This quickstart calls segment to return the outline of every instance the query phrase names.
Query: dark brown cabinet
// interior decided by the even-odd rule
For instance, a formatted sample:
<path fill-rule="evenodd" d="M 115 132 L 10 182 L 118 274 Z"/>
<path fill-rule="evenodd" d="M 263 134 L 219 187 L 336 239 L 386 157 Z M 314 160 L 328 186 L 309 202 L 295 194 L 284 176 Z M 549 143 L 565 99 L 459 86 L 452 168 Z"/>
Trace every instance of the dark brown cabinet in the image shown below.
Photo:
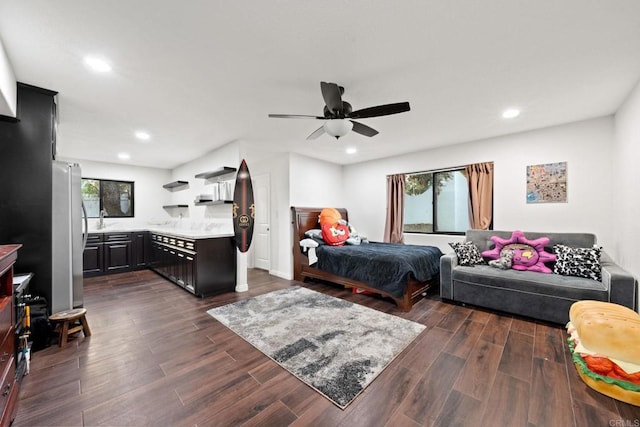
<path fill-rule="evenodd" d="M 55 92 L 20 83 L 17 83 L 18 114 L 16 119 L 10 119 L 0 115 L 0 195 L 0 243 L 14 243 L 19 242 L 24 245 L 15 267 L 17 271 L 34 272 L 34 277 L 30 285 L 31 292 L 42 296 L 51 302 L 52 286 L 52 233 L 52 154 L 54 150 L 55 128 Z"/>
<path fill-rule="evenodd" d="M 103 253 L 103 233 L 90 233 L 87 238 L 87 242 L 83 254 L 83 272 L 85 277 L 88 277 L 103 274 L 104 270 Z"/>
<path fill-rule="evenodd" d="M 107 273 L 128 271 L 132 269 L 133 259 L 131 233 L 104 233 L 104 269 Z"/>
<path fill-rule="evenodd" d="M 132 264 L 134 269 L 141 269 L 146 267 L 149 265 L 151 258 L 150 233 L 146 231 L 136 232 L 132 233 L 133 251 L 133 255 L 134 259 Z"/>
<path fill-rule="evenodd" d="M 191 293 L 200 296 L 211 295 L 235 290 L 236 274 L 236 247 L 232 237 L 223 237 L 200 239 L 190 239 L 147 231 L 124 233 L 90 233 L 83 256 L 85 277 L 149 268 Z"/>
<path fill-rule="evenodd" d="M 149 265 L 152 269 L 166 278 L 189 292 L 199 296 L 204 296 L 233 291 L 235 287 L 236 277 L 236 249 L 232 237 L 223 237 L 194 240 L 156 233 L 151 233 L 151 249 L 152 259 Z"/>
<path fill-rule="evenodd" d="M 147 267 L 150 257 L 148 232 L 124 232 L 122 233 L 90 233 L 87 240 L 87 244 L 83 253 L 83 271 L 85 277 L 95 276 L 112 273 L 124 272 Z"/>
<path fill-rule="evenodd" d="M 0 245 L 0 391 L 0 425 L 9 426 L 16 416 L 20 383 L 16 379 L 16 369 L 15 322 L 13 290 L 13 268 L 17 258 L 17 251 L 22 245 L 17 244 L 13 245 Z"/>

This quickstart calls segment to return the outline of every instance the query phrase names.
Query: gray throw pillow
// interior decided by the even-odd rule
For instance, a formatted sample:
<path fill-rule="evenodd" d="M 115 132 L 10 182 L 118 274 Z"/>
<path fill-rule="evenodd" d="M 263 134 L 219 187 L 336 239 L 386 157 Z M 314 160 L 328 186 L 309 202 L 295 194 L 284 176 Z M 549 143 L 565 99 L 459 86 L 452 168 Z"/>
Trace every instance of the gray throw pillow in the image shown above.
<path fill-rule="evenodd" d="M 595 246 L 591 248 L 574 248 L 556 243 L 553 247 L 557 257 L 553 273 L 563 275 L 588 278 L 597 281 L 601 281 L 601 264 L 600 266 L 601 247 Z"/>
<path fill-rule="evenodd" d="M 459 265 L 464 266 L 471 266 L 481 264 L 485 264 L 485 260 L 483 259 L 477 246 L 473 242 L 470 241 L 466 242 L 450 242 L 449 244 L 453 249 L 457 256 Z"/>

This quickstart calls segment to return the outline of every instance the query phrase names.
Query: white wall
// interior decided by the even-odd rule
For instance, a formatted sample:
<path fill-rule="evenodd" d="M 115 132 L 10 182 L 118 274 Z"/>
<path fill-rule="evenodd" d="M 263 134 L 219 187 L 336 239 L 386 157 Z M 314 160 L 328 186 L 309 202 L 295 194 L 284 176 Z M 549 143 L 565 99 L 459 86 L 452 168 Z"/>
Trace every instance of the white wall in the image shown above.
<path fill-rule="evenodd" d="M 613 202 L 609 220 L 613 225 L 617 259 L 623 267 L 633 273 L 636 278 L 640 278 L 640 225 L 638 225 L 640 208 L 640 195 L 638 191 L 640 184 L 640 178 L 638 164 L 640 160 L 640 82 L 631 93 L 625 102 L 615 115 L 615 136 L 613 144 L 614 164 L 611 189 Z"/>
<path fill-rule="evenodd" d="M 330 206 L 344 206 L 343 193 L 342 166 L 292 153 L 269 153 L 254 149 L 247 150 L 242 149 L 252 176 L 260 174 L 269 174 L 270 180 L 271 209 L 270 213 L 271 225 L 271 266 L 270 273 L 286 279 L 292 279 L 293 275 L 292 254 L 292 220 L 290 210 L 291 206 L 307 206 L 311 207 Z"/>
<path fill-rule="evenodd" d="M 15 76 L 11 65 L 5 51 L 1 39 L 0 41 L 0 115 L 11 117 L 16 117 L 17 107 L 17 85 Z"/>
<path fill-rule="evenodd" d="M 289 165 L 289 154 L 266 152 L 254 149 L 247 150 L 243 147 L 241 151 L 252 176 L 269 174 L 270 190 L 270 273 L 285 279 L 292 279 L 291 224 L 290 214 Z M 252 245 L 250 251 L 254 250 Z"/>
<path fill-rule="evenodd" d="M 171 182 L 171 171 L 164 169 L 134 166 L 123 164 L 108 163 L 74 159 L 58 159 L 61 160 L 81 164 L 82 176 L 88 178 L 134 181 L 134 218 L 105 218 L 105 224 L 139 225 L 144 226 L 150 222 L 165 221 L 170 219 L 162 207 L 170 202 L 170 193 L 162 188 L 163 183 Z M 90 228 L 94 227 L 98 220 L 90 220 Z"/>
<path fill-rule="evenodd" d="M 476 141 L 348 166 L 344 168 L 345 203 L 350 213 L 350 219 L 359 232 L 373 240 L 383 240 L 386 205 L 386 175 L 390 174 L 446 168 L 487 161 L 494 161 L 494 230 L 593 232 L 598 236 L 598 240 L 613 257 L 617 255 L 611 220 L 612 206 L 612 169 L 613 117 L 601 118 L 496 138 Z M 568 162 L 568 202 L 553 204 L 526 204 L 526 165 L 561 162 Z M 453 236 L 423 235 L 405 235 L 405 242 L 438 246 L 445 252 L 450 252 L 448 242 L 461 239 Z"/>
<path fill-rule="evenodd" d="M 198 195 L 212 194 L 216 179 L 209 179 L 195 178 L 195 174 L 218 170 L 224 166 L 238 168 L 241 161 L 240 156 L 240 145 L 239 141 L 233 141 L 198 158 L 182 165 L 172 170 L 170 182 L 180 180 L 189 182 L 188 186 L 175 189 L 171 191 L 165 190 L 170 196 L 171 204 L 186 204 L 190 207 L 183 209 L 167 209 L 166 213 L 175 219 L 179 219 L 181 214 L 184 222 L 198 222 L 221 221 L 225 222 L 227 229 L 223 232 L 233 232 L 231 217 L 231 204 L 194 206 L 194 201 Z M 235 182 L 235 173 L 223 176 L 223 179 Z M 233 193 L 232 189 L 231 198 Z"/>
<path fill-rule="evenodd" d="M 135 182 L 136 217 L 132 220 L 121 219 L 108 221 L 143 222 L 174 219 L 161 205 L 182 203 L 190 205 L 186 216 L 189 220 L 206 221 L 228 216 L 230 206 L 205 207 L 192 205 L 196 195 L 209 190 L 209 185 L 203 180 L 193 178 L 195 174 L 225 166 L 237 167 L 242 157 L 246 159 L 252 175 L 268 174 L 270 178 L 271 208 L 271 274 L 287 279 L 292 279 L 291 230 L 290 206 L 339 206 L 348 208 L 351 221 L 361 234 L 373 240 L 382 240 L 386 207 L 386 175 L 452 167 L 478 162 L 493 161 L 495 169 L 494 228 L 507 230 L 520 229 L 527 231 L 583 231 L 596 233 L 600 243 L 625 268 L 638 276 L 640 227 L 636 225 L 635 213 L 640 211 L 640 200 L 634 193 L 640 182 L 632 162 L 640 158 L 640 89 L 638 86 L 615 117 L 606 117 L 528 132 L 423 151 L 396 157 L 346 166 L 341 166 L 295 154 L 272 153 L 246 148 L 242 142 L 233 142 L 171 171 L 167 170 L 79 160 L 85 177 L 130 180 Z M 526 165 L 568 161 L 568 202 L 557 204 L 526 204 Z M 451 251 L 447 243 L 461 238 L 448 235 L 406 235 L 405 243 L 438 245 L 445 252 Z M 185 180 L 190 182 L 188 189 L 172 192 L 162 189 L 162 184 L 176 180 Z"/>
<path fill-rule="evenodd" d="M 297 154 L 292 153 L 290 157 L 290 202 L 291 206 L 308 207 L 343 207 L 344 200 L 343 193 L 343 168 L 339 165 Z"/>

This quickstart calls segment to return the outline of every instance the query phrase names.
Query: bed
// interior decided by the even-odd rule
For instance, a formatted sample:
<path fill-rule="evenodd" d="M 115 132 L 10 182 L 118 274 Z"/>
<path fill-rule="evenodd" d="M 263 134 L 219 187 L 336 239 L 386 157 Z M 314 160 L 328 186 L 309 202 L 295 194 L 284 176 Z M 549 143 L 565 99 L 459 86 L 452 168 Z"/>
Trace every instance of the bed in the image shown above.
<path fill-rule="evenodd" d="M 379 294 L 394 300 L 398 307 L 404 311 L 411 311 L 414 300 L 431 288 L 436 287 L 439 281 L 439 261 L 442 254 L 438 247 L 428 246 L 406 245 L 373 242 L 356 246 L 334 246 L 322 245 L 315 249 L 319 261 L 310 266 L 308 255 L 301 250 L 300 241 L 305 239 L 305 231 L 319 228 L 318 217 L 323 208 L 291 207 L 293 231 L 293 241 L 294 279 L 303 282 L 308 278 L 322 280 Z M 348 220 L 347 209 L 337 208 L 343 219 Z"/>

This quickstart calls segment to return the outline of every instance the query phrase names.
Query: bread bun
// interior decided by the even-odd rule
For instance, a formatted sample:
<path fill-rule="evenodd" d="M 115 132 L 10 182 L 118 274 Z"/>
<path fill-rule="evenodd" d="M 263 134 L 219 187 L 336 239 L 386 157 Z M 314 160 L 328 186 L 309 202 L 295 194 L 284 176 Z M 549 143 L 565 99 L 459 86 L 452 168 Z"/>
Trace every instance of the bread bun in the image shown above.
<path fill-rule="evenodd" d="M 575 302 L 571 307 L 569 314 L 570 320 L 577 331 L 583 346 L 601 355 L 635 364 L 640 364 L 640 315 L 627 307 L 611 303 L 587 300 Z"/>
<path fill-rule="evenodd" d="M 603 381 L 592 378 L 584 373 L 583 373 L 581 367 L 576 364 L 576 370 L 583 381 L 591 388 L 603 394 L 613 398 L 633 405 L 640 406 L 640 393 L 635 391 L 627 390 L 614 384 L 609 384 Z"/>

